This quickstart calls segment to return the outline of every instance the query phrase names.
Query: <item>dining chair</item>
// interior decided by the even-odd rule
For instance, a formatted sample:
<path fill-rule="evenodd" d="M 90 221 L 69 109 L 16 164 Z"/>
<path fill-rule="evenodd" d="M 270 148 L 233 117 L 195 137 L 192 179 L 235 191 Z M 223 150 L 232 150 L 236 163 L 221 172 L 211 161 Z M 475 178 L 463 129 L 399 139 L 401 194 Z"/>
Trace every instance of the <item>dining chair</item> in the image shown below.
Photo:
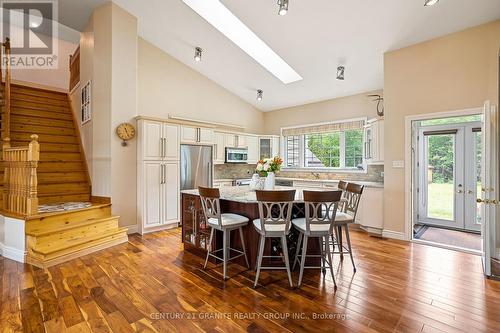
<path fill-rule="evenodd" d="M 336 290 L 337 288 L 333 268 L 332 254 L 330 250 L 330 246 L 323 246 L 328 243 L 329 238 L 333 231 L 338 206 L 342 195 L 342 191 L 308 191 L 304 190 L 303 194 L 305 209 L 305 217 L 292 219 L 292 225 L 300 232 L 293 267 L 294 268 L 300 257 L 300 270 L 298 284 L 299 287 L 302 281 L 304 268 L 319 268 L 326 274 L 326 262 L 328 262 L 329 267 Z M 318 238 L 320 247 L 320 255 L 307 255 L 308 238 Z M 320 266 L 305 266 L 306 257 L 321 257 Z M 302 251 L 299 253 L 302 243 Z"/>
<path fill-rule="evenodd" d="M 363 192 L 364 186 L 353 183 L 348 183 L 342 199 L 343 203 L 342 211 L 337 211 L 334 226 L 335 240 L 332 233 L 333 244 L 338 246 L 338 252 L 334 251 L 335 254 L 340 254 L 341 260 L 343 260 L 343 255 L 348 253 L 350 256 L 354 272 L 356 272 L 356 268 L 353 257 L 349 229 L 349 225 L 355 222 L 361 196 Z M 347 244 L 347 249 L 343 244 L 343 232 L 345 233 Z"/>
<path fill-rule="evenodd" d="M 261 269 L 286 269 L 287 271 L 290 287 L 293 287 L 291 275 L 286 236 L 290 233 L 292 210 L 296 190 L 276 191 L 261 191 L 257 190 L 256 195 L 258 203 L 259 219 L 253 220 L 254 226 L 259 235 L 259 247 L 257 261 L 257 270 L 254 285 L 256 289 Z M 264 256 L 265 241 L 269 238 L 280 238 L 281 242 L 285 267 L 273 266 L 262 267 L 262 258 L 282 257 L 280 256 Z"/>
<path fill-rule="evenodd" d="M 239 257 L 244 256 L 248 269 L 250 266 L 247 258 L 242 228 L 248 224 L 249 219 L 241 215 L 230 213 L 221 213 L 220 202 L 220 193 L 218 188 L 211 188 L 199 187 L 198 189 L 204 214 L 208 225 L 211 229 L 207 253 L 204 265 L 204 269 L 206 268 L 209 257 L 213 257 L 223 262 L 223 279 L 226 280 L 227 276 L 227 263 Z M 241 250 L 230 248 L 230 232 L 238 228 L 242 247 Z M 223 243 L 222 248 L 212 251 L 212 245 L 215 229 L 223 232 Z M 230 258 L 230 252 L 231 250 L 239 254 Z M 214 254 L 219 252 L 222 251 L 222 259 Z"/>

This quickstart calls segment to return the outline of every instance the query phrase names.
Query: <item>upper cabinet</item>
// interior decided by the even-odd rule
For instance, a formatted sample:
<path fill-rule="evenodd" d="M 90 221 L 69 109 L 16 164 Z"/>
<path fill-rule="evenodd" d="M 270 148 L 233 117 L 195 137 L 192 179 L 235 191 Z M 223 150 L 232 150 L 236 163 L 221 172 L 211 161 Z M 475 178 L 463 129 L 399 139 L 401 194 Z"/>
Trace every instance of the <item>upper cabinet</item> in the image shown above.
<path fill-rule="evenodd" d="M 179 126 L 174 124 L 168 124 L 160 122 L 147 120 L 140 120 L 139 123 L 141 139 L 140 150 L 140 156 L 142 160 L 179 160 Z"/>
<path fill-rule="evenodd" d="M 220 132 L 215 132 L 214 135 L 214 149 L 213 153 L 214 159 L 214 164 L 224 164 L 225 160 L 225 145 L 226 133 Z"/>
<path fill-rule="evenodd" d="M 259 137 L 259 159 L 271 158 L 279 155 L 279 137 L 277 136 L 262 136 L 264 137 Z"/>
<path fill-rule="evenodd" d="M 181 143 L 192 144 L 203 144 L 210 145 L 214 144 L 214 130 L 211 128 L 196 127 L 188 126 L 181 126 Z"/>
<path fill-rule="evenodd" d="M 384 164 L 384 119 L 372 119 L 367 121 L 364 130 L 364 156 L 367 164 Z"/>
<path fill-rule="evenodd" d="M 257 136 L 246 136 L 246 141 L 248 149 L 248 158 L 247 163 L 250 164 L 256 164 L 259 160 L 259 141 Z"/>
<path fill-rule="evenodd" d="M 248 144 L 247 143 L 247 136 L 242 134 L 226 133 L 225 136 L 225 146 L 231 148 L 247 148 Z"/>

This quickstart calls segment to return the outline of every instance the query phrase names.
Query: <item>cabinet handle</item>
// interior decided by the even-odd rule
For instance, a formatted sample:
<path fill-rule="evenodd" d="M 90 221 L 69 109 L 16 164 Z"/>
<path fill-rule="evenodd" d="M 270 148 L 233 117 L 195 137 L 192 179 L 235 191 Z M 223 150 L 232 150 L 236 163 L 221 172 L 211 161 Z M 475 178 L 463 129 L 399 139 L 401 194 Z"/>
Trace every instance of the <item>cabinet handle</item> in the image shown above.
<path fill-rule="evenodd" d="M 160 138 L 160 156 L 163 157 L 163 151 L 164 153 L 163 144 L 163 138 Z"/>
<path fill-rule="evenodd" d="M 201 135 L 201 129 L 199 128 L 197 128 L 197 137 L 196 141 L 199 142 L 201 141 L 201 137 L 200 139 Z"/>
<path fill-rule="evenodd" d="M 165 138 L 163 138 L 163 143 L 164 141 L 163 148 L 163 157 L 166 157 L 167 153 L 167 139 Z"/>

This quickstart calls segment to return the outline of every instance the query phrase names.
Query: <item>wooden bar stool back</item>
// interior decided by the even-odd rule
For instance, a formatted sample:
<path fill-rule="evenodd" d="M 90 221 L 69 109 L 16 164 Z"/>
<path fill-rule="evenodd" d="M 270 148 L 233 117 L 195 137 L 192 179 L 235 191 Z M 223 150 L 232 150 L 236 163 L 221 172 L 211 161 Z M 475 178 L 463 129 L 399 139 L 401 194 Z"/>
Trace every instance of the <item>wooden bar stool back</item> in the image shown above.
<path fill-rule="evenodd" d="M 229 213 L 221 213 L 220 202 L 220 191 L 216 188 L 212 188 L 198 187 L 202 207 L 207 223 L 211 228 L 208 250 L 204 266 L 204 270 L 207 265 L 209 257 L 213 257 L 223 262 L 223 279 L 227 280 L 227 263 L 232 260 L 242 256 L 244 256 L 248 269 L 249 267 L 249 263 L 247 258 L 243 233 L 242 228 L 248 224 L 248 218 L 237 214 Z M 242 247 L 242 250 L 231 248 L 230 243 L 230 231 L 238 229 Z M 223 248 L 213 251 L 212 249 L 212 245 L 215 229 L 223 232 Z M 222 259 L 214 254 L 221 251 L 223 252 Z M 238 255 L 231 257 L 231 251 L 238 253 Z"/>
<path fill-rule="evenodd" d="M 257 261 L 257 270 L 254 285 L 254 289 L 257 285 L 261 269 L 287 269 L 290 286 L 293 287 L 291 276 L 288 254 L 287 240 L 286 237 L 290 232 L 293 203 L 295 198 L 295 190 L 288 190 L 286 191 L 256 191 L 256 195 L 258 203 L 259 215 L 260 218 L 253 221 L 254 226 L 260 237 Z M 263 257 L 270 258 L 278 256 L 264 256 L 264 251 L 266 238 L 280 238 L 282 247 L 283 255 L 285 263 L 285 267 L 262 267 L 262 261 Z"/>
<path fill-rule="evenodd" d="M 333 270 L 333 265 L 332 254 L 329 246 L 324 247 L 333 231 L 335 218 L 339 204 L 342 195 L 342 191 L 304 191 L 305 217 L 292 220 L 294 226 L 300 233 L 294 263 L 294 268 L 300 257 L 300 270 L 298 286 L 301 286 L 304 268 L 320 268 L 326 274 L 326 262 L 328 262 L 330 271 L 334 282 L 335 288 L 337 288 Z M 320 255 L 307 255 L 308 239 L 311 237 L 318 237 L 321 252 Z M 321 266 L 305 266 L 306 257 L 319 257 L 321 258 Z M 299 254 L 302 245 L 302 251 L 300 255 Z"/>

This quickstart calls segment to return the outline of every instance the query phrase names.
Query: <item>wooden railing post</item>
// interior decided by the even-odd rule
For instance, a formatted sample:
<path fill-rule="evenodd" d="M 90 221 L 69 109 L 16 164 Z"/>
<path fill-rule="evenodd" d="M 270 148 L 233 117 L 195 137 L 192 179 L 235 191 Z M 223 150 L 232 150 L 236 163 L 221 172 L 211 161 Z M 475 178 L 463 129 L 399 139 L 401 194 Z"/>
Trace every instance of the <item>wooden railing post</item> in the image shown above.
<path fill-rule="evenodd" d="M 37 182 L 37 170 L 40 149 L 38 141 L 38 135 L 34 134 L 31 137 L 31 141 L 27 147 L 10 147 L 10 139 L 5 137 L 3 147 L 3 155 L 5 167 L 4 178 L 4 191 L 3 195 L 4 203 L 4 210 L 13 213 L 25 216 L 36 215 L 38 211 Z"/>
<path fill-rule="evenodd" d="M 2 44 L 4 51 L 6 61 L 5 72 L 5 83 L 3 93 L 4 106 L 2 118 L 2 139 L 6 138 L 10 138 L 10 122 L 11 100 L 10 96 L 11 94 L 11 79 L 10 56 L 11 49 L 10 46 L 10 39 L 6 37 L 6 41 Z M 2 57 L 2 63 L 4 58 Z"/>

